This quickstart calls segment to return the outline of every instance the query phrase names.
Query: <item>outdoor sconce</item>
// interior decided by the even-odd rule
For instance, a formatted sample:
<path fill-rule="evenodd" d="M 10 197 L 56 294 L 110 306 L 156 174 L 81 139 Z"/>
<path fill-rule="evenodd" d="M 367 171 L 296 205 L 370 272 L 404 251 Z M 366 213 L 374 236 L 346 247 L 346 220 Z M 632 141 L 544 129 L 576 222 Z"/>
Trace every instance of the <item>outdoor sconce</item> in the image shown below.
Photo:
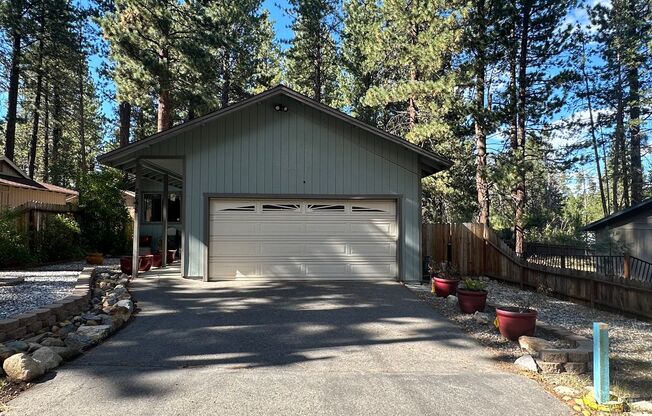
<path fill-rule="evenodd" d="M 287 106 L 285 106 L 281 104 L 275 104 L 274 107 L 275 111 L 280 111 L 287 112 L 288 110 Z"/>

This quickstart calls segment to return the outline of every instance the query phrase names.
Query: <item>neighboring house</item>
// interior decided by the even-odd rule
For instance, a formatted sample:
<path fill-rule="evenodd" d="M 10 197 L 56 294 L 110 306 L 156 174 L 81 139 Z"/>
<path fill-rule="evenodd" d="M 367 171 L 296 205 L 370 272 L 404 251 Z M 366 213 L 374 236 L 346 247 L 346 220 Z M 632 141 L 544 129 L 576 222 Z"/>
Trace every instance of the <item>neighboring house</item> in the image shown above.
<path fill-rule="evenodd" d="M 151 236 L 151 240 L 165 242 L 171 223 L 181 232 L 182 272 L 183 277 L 210 280 L 243 278 L 380 279 L 421 280 L 420 231 L 420 179 L 452 166 L 450 161 L 395 136 L 364 123 L 285 87 L 279 86 L 236 104 L 174 127 L 100 156 L 101 163 L 135 174 L 137 215 L 134 227 L 136 236 Z M 143 238 L 135 238 L 134 254 L 139 252 L 138 242 Z"/>
<path fill-rule="evenodd" d="M 0 208 L 14 208 L 22 206 L 26 204 L 41 204 L 65 206 L 71 203 L 76 203 L 78 196 L 77 191 L 72 190 L 46 183 L 36 181 L 31 179 L 10 160 L 3 156 L 0 156 Z"/>
<path fill-rule="evenodd" d="M 626 252 L 632 256 L 652 263 L 652 197 L 635 205 L 594 222 L 584 227 L 584 231 L 596 232 L 596 241 L 603 252 L 611 251 L 605 254 L 619 254 Z"/>

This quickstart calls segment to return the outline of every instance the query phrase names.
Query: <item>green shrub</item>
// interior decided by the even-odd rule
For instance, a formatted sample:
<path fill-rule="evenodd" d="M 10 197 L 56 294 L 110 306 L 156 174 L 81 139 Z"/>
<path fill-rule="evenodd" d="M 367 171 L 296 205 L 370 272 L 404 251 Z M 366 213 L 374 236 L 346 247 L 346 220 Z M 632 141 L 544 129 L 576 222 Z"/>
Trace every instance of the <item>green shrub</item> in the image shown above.
<path fill-rule="evenodd" d="M 84 253 L 81 247 L 81 234 L 80 227 L 74 219 L 62 214 L 49 216 L 46 220 L 42 228 L 36 233 L 35 240 L 35 247 L 38 257 L 41 262 L 52 262 L 56 261 L 78 259 L 82 257 Z"/>
<path fill-rule="evenodd" d="M 5 268 L 9 267 L 26 265 L 35 263 L 39 260 L 31 255 L 28 246 L 28 240 L 27 236 L 19 232 L 16 223 L 18 214 L 10 210 L 2 210 L 0 213 L 0 268 Z"/>
<path fill-rule="evenodd" d="M 124 204 L 121 190 L 124 186 L 121 174 L 114 170 L 106 170 L 89 174 L 80 182 L 79 211 L 79 223 L 81 230 L 82 243 L 87 250 L 107 254 L 121 254 L 128 252 L 131 235 L 129 230 L 131 219 Z"/>

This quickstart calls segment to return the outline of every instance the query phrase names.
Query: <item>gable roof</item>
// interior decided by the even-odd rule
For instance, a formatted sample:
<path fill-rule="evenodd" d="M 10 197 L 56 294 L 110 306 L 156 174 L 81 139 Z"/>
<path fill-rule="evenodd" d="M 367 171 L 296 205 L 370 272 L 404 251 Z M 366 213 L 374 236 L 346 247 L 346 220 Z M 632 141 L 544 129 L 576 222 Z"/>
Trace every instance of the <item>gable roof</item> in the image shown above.
<path fill-rule="evenodd" d="M 591 223 L 582 228 L 583 231 L 596 231 L 600 229 L 611 225 L 617 223 L 625 222 L 629 219 L 647 211 L 652 215 L 652 197 L 637 204 Z"/>
<path fill-rule="evenodd" d="M 78 195 L 78 192 L 73 190 L 42 182 L 36 181 L 32 179 L 20 169 L 9 159 L 3 156 L 0 156 L 0 163 L 6 163 L 15 171 L 18 176 L 9 175 L 0 173 L 0 185 L 8 186 L 39 191 L 45 191 L 56 192 L 71 195 Z"/>
<path fill-rule="evenodd" d="M 207 122 L 215 120 L 267 99 L 282 95 L 291 98 L 317 110 L 323 112 L 370 133 L 399 145 L 419 155 L 419 159 L 426 176 L 448 168 L 454 164 L 450 160 L 420 147 L 404 139 L 361 121 L 343 112 L 314 100 L 283 85 L 280 85 L 266 91 L 234 104 L 172 127 L 172 128 L 159 132 L 148 137 L 104 154 L 97 157 L 100 163 L 111 165 L 113 161 L 165 140 Z"/>

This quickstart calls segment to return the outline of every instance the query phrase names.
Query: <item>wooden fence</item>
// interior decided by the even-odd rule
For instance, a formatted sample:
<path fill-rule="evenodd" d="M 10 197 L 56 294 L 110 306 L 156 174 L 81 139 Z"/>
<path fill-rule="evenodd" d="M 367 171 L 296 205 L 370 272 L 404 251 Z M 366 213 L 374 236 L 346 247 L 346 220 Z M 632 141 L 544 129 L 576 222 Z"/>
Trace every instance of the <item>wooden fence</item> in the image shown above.
<path fill-rule="evenodd" d="M 521 258 L 496 235 L 490 228 L 480 224 L 464 224 L 424 224 L 422 232 L 422 255 L 431 257 L 433 262 L 438 263 L 449 261 L 462 275 L 485 275 L 493 278 L 518 284 L 522 287 L 536 287 L 544 286 L 557 294 L 594 305 L 599 305 L 652 319 L 652 283 L 623 277 L 606 275 L 590 271 L 581 271 L 547 266 L 529 262 Z"/>

